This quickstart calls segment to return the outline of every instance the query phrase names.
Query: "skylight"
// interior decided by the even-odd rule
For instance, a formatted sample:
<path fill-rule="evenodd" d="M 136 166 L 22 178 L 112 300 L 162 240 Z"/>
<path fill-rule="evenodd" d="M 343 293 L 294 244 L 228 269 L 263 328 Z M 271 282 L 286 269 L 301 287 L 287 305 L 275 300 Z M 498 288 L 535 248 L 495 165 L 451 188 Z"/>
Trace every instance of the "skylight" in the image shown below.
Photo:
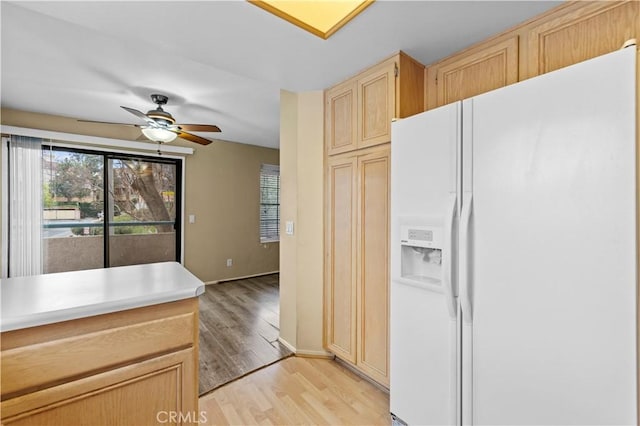
<path fill-rule="evenodd" d="M 247 0 L 251 3 L 311 33 L 324 39 L 328 38 L 362 11 L 371 4 L 375 0 L 305 0 L 295 1 Z"/>

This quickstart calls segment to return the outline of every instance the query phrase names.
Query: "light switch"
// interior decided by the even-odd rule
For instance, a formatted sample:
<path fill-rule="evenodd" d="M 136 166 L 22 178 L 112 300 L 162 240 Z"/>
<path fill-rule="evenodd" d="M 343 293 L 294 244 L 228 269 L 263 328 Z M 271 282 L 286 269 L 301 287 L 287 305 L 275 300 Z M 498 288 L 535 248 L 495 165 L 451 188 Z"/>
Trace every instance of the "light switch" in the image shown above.
<path fill-rule="evenodd" d="M 294 233 L 294 222 L 292 221 L 286 221 L 285 230 L 286 234 L 289 235 L 293 235 Z"/>
<path fill-rule="evenodd" d="M 193 224 L 194 222 L 195 224 L 195 216 L 194 214 L 190 214 L 189 217 L 189 223 Z"/>

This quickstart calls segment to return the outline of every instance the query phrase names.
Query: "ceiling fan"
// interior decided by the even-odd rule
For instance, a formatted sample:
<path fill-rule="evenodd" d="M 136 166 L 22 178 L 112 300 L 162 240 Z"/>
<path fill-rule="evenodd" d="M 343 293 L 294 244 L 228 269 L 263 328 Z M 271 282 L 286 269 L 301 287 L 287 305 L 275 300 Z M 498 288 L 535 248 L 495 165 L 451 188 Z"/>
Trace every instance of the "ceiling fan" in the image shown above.
<path fill-rule="evenodd" d="M 108 124 L 116 124 L 134 126 L 140 128 L 145 137 L 155 142 L 162 143 L 171 142 L 177 137 L 204 145 L 209 145 L 212 141 L 202 137 L 189 133 L 190 131 L 201 132 L 221 132 L 220 128 L 216 125 L 196 124 L 176 124 L 173 116 L 162 108 L 168 101 L 168 97 L 160 94 L 152 94 L 151 99 L 157 106 L 156 108 L 144 113 L 135 109 L 123 106 L 120 107 L 129 112 L 142 120 L 146 124 L 137 125 L 139 124 L 116 123 L 87 120 L 77 120 L 83 122 L 88 122 Z"/>

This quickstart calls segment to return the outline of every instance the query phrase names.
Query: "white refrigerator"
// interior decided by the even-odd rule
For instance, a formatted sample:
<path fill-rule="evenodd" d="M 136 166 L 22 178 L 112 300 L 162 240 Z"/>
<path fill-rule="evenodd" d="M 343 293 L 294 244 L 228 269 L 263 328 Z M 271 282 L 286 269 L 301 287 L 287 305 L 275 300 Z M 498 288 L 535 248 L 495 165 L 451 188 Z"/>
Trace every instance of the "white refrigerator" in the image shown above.
<path fill-rule="evenodd" d="M 635 46 L 399 121 L 392 124 L 391 199 L 391 301 L 390 408 L 395 423 L 414 425 L 618 425 L 637 424 L 637 381 L 636 82 L 636 50 Z"/>

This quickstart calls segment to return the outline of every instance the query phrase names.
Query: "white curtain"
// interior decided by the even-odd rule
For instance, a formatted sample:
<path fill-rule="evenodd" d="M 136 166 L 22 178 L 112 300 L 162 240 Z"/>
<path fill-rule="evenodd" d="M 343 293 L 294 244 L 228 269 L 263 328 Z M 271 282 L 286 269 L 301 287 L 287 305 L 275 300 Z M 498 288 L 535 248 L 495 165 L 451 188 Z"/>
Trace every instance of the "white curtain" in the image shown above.
<path fill-rule="evenodd" d="M 11 135 L 9 145 L 9 276 L 14 277 L 41 274 L 43 270 L 42 239 L 42 139 Z"/>

